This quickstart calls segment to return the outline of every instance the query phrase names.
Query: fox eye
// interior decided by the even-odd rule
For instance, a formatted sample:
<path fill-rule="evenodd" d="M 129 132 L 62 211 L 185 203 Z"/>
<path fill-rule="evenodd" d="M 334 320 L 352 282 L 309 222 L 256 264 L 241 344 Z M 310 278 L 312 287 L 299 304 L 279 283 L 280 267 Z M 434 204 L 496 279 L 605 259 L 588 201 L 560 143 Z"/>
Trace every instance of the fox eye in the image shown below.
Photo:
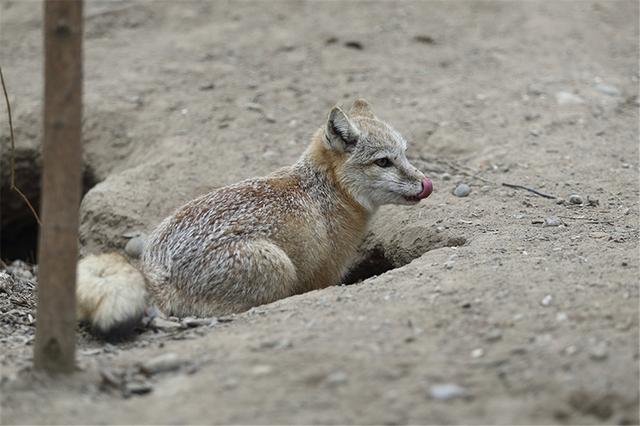
<path fill-rule="evenodd" d="M 393 164 L 389 158 L 380 158 L 374 162 L 377 166 L 381 167 L 386 168 L 390 167 Z"/>

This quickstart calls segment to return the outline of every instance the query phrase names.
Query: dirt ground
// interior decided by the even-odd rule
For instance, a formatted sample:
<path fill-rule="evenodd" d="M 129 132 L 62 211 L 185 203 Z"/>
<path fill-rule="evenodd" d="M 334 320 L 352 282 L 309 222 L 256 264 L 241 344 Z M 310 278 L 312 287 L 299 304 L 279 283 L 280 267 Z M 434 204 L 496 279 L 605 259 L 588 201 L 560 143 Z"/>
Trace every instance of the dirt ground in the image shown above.
<path fill-rule="evenodd" d="M 124 249 L 130 238 L 148 231 L 181 203 L 214 187 L 265 173 L 296 160 L 332 105 L 367 97 L 380 117 L 393 125 L 410 141 L 409 157 L 433 179 L 435 192 L 415 207 L 388 206 L 379 212 L 347 284 L 292 297 L 233 317 L 203 320 L 179 319 L 142 329 L 135 340 L 112 346 L 78 329 L 78 374 L 56 381 L 31 371 L 36 268 L 12 259 L 33 260 L 33 224 L 15 196 L 7 191 L 9 135 L 4 109 L 1 114 L 3 255 L 8 266 L 0 271 L 1 424 L 313 424 L 639 424 L 639 225 L 638 2 L 634 1 L 460 1 L 372 2 L 88 1 L 86 7 L 85 72 L 85 195 L 81 210 L 82 253 Z M 10 92 L 16 130 L 19 185 L 37 200 L 42 103 L 42 8 L 40 2 L 0 1 L 0 60 Z M 470 195 L 459 198 L 452 193 L 461 182 L 470 185 Z M 503 183 L 528 187 L 556 198 L 546 198 Z"/>

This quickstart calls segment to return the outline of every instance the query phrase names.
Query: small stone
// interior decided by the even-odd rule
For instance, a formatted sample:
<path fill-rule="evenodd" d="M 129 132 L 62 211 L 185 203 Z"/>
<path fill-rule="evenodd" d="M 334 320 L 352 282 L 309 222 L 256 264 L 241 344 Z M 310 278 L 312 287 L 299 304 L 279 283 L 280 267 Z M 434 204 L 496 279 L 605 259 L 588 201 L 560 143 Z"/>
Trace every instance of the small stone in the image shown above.
<path fill-rule="evenodd" d="M 435 385 L 430 387 L 429 391 L 430 395 L 433 399 L 442 400 L 448 400 L 456 398 L 465 397 L 467 393 L 466 389 L 456 384 L 452 383 L 447 383 L 445 384 L 441 384 Z"/>
<path fill-rule="evenodd" d="M 441 179 L 444 181 L 449 181 L 453 178 L 452 177 L 448 172 L 447 174 L 446 172 L 441 175 Z"/>
<path fill-rule="evenodd" d="M 130 239 L 127 243 L 125 247 L 125 251 L 130 257 L 135 258 L 139 258 L 142 254 L 145 244 L 145 238 L 140 235 Z"/>
<path fill-rule="evenodd" d="M 611 96 L 621 96 L 621 91 L 616 87 L 611 85 L 600 83 L 595 86 L 595 89 L 600 92 L 606 95 Z"/>
<path fill-rule="evenodd" d="M 541 135 L 541 131 L 537 129 L 530 129 L 529 134 L 532 136 L 537 137 Z"/>
<path fill-rule="evenodd" d="M 461 183 L 454 189 L 453 194 L 458 197 L 465 197 L 469 195 L 471 191 L 470 187 L 467 184 Z"/>
<path fill-rule="evenodd" d="M 154 389 L 151 384 L 147 382 L 132 382 L 125 385 L 124 394 L 127 395 L 135 394 L 136 395 L 141 395 L 149 393 Z"/>
<path fill-rule="evenodd" d="M 577 347 L 573 345 L 569 345 L 571 346 L 566 347 L 564 351 L 565 354 L 570 356 L 575 354 L 577 351 Z"/>
<path fill-rule="evenodd" d="M 183 328 L 181 324 L 177 322 L 164 319 L 160 317 L 156 317 L 151 320 L 150 325 L 153 328 L 163 331 L 172 331 Z"/>
<path fill-rule="evenodd" d="M 344 384 L 348 382 L 348 378 L 347 374 L 343 371 L 339 370 L 329 374 L 326 378 L 326 383 L 330 385 L 335 386 Z"/>
<path fill-rule="evenodd" d="M 564 91 L 560 91 L 555 94 L 556 100 L 559 105 L 576 105 L 583 104 L 584 100 L 579 96 L 569 92 Z"/>
<path fill-rule="evenodd" d="M 583 204 L 583 199 L 580 195 L 576 194 L 573 194 L 569 196 L 569 202 L 572 204 Z"/>
<path fill-rule="evenodd" d="M 592 207 L 596 207 L 600 204 L 598 199 L 594 199 L 588 196 L 587 197 L 587 205 Z"/>
<path fill-rule="evenodd" d="M 541 305 L 544 306 L 549 306 L 551 303 L 553 299 L 554 298 L 550 295 L 546 295 L 541 301 Z"/>
<path fill-rule="evenodd" d="M 273 367 L 269 365 L 257 365 L 251 370 L 253 375 L 258 376 L 266 375 L 272 372 L 273 371 Z"/>
<path fill-rule="evenodd" d="M 605 342 L 600 342 L 590 348 L 589 354 L 591 358 L 591 359 L 599 361 L 606 359 L 608 355 L 607 346 Z"/>
<path fill-rule="evenodd" d="M 482 348 L 478 348 L 473 350 L 472 349 L 471 356 L 473 358 L 479 358 L 483 356 L 484 355 L 484 351 Z"/>
<path fill-rule="evenodd" d="M 165 353 L 143 362 L 140 366 L 140 371 L 147 375 L 151 375 L 163 372 L 173 371 L 178 369 L 185 363 L 184 360 L 180 359 L 176 353 Z"/>
<path fill-rule="evenodd" d="M 263 110 L 263 106 L 257 103 L 250 102 L 245 105 L 245 106 L 248 110 L 253 111 L 262 112 Z"/>
<path fill-rule="evenodd" d="M 191 328 L 205 326 L 212 326 L 218 323 L 217 318 L 213 317 L 214 318 L 202 318 L 186 317 L 182 319 L 181 324 L 186 328 Z"/>
<path fill-rule="evenodd" d="M 568 318 L 567 314 L 564 312 L 558 312 L 556 316 L 556 321 L 561 322 L 566 321 Z"/>
<path fill-rule="evenodd" d="M 559 218 L 555 217 L 547 217 L 549 218 L 545 218 L 543 225 L 545 227 L 557 227 L 562 225 L 563 223 Z"/>
<path fill-rule="evenodd" d="M 501 331 L 497 329 L 492 329 L 494 330 L 489 331 L 485 339 L 489 342 L 494 342 L 500 340 L 502 337 L 502 333 Z"/>
<path fill-rule="evenodd" d="M 591 238 L 598 239 L 608 238 L 609 236 L 610 235 L 605 232 L 597 231 L 593 232 L 592 231 L 589 235 Z"/>

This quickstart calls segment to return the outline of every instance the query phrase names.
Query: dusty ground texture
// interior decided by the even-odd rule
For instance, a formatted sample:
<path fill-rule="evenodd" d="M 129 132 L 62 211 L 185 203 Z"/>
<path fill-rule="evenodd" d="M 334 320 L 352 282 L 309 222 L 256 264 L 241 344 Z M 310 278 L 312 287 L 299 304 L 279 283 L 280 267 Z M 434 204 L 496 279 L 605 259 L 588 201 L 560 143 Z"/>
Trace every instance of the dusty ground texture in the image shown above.
<path fill-rule="evenodd" d="M 166 2 L 88 2 L 86 13 L 85 122 L 86 194 L 82 207 L 82 253 L 123 248 L 130 237 L 146 232 L 181 203 L 209 189 L 293 163 L 332 105 L 363 96 L 410 141 L 410 157 L 434 179 L 435 193 L 416 207 L 383 207 L 374 222 L 361 261 L 347 281 L 365 281 L 297 296 L 230 318 L 143 330 L 133 342 L 110 346 L 79 332 L 78 374 L 60 384 L 31 372 L 34 271 L 18 263 L 0 273 L 2 363 L 1 392 L 2 423 L 221 423 L 550 424 L 638 423 L 639 173 L 638 140 L 638 2 L 569 2 Z M 42 15 L 37 2 L 0 2 L 0 54 L 13 105 L 19 158 L 18 182 L 36 199 L 42 104 Z M 34 234 L 26 213 L 7 188 L 8 130 L 3 112 L 0 128 L 2 147 L 3 258 L 33 252 L 19 233 Z M 548 199 L 501 183 L 525 185 L 558 198 Z M 460 182 L 470 185 L 471 193 L 462 199 L 451 193 Z"/>

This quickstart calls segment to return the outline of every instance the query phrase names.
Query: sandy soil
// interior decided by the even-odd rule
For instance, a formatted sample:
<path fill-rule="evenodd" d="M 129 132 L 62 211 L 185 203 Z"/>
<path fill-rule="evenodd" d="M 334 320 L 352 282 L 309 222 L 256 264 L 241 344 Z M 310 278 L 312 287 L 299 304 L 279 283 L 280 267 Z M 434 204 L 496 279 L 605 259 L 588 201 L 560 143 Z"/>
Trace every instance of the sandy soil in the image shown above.
<path fill-rule="evenodd" d="M 131 237 L 147 231 L 181 203 L 211 188 L 270 171 L 295 160 L 332 105 L 364 97 L 410 141 L 410 156 L 434 180 L 435 194 L 416 207 L 384 207 L 377 216 L 350 281 L 358 283 L 304 294 L 228 318 L 143 329 L 134 341 L 108 345 L 78 331 L 78 374 L 58 382 L 31 372 L 35 269 L 17 263 L 0 273 L 1 417 L 2 424 L 210 423 L 443 424 L 639 424 L 639 309 L 638 2 L 301 2 L 88 2 L 86 11 L 85 138 L 88 192 L 82 202 L 82 253 L 123 248 Z M 36 199 L 42 102 L 42 20 L 40 3 L 3 0 L 0 4 L 0 57 L 11 95 L 20 159 L 18 180 Z M 3 233 L 10 234 L 26 219 L 12 195 L 3 191 Z M 6 190 L 8 129 L 1 113 L 2 185 Z M 549 199 L 501 184 L 523 185 L 556 197 Z M 470 196 L 461 198 L 451 194 L 460 182 L 470 185 Z"/>

